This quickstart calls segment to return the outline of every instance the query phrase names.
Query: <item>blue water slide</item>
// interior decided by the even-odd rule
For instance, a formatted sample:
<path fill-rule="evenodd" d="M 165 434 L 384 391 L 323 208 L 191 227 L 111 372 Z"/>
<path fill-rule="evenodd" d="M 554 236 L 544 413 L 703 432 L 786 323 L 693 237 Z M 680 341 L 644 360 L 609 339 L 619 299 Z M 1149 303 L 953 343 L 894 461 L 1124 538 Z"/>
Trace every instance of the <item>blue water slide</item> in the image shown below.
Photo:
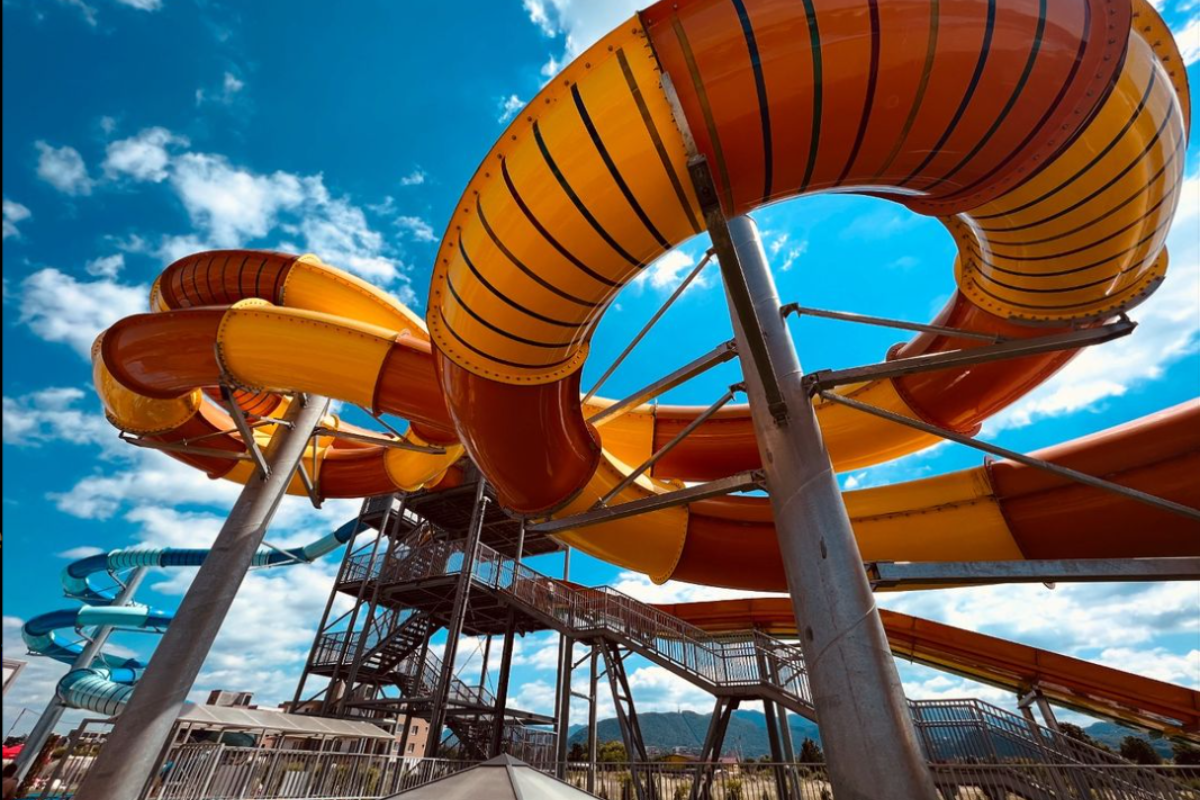
<path fill-rule="evenodd" d="M 72 665 L 83 649 L 77 634 L 84 629 L 106 626 L 128 630 L 164 632 L 170 623 L 173 615 L 141 605 L 113 606 L 118 590 L 114 587 L 92 585 L 92 578 L 101 575 L 114 575 L 127 570 L 144 567 L 168 568 L 201 566 L 209 552 L 208 548 L 129 548 L 87 557 L 70 563 L 61 574 L 65 596 L 85 602 L 81 608 L 60 610 L 39 615 L 26 622 L 22 629 L 22 636 L 30 652 Z M 101 652 L 87 669 L 72 670 L 58 682 L 57 691 L 60 700 L 69 706 L 108 716 L 118 714 L 127 702 L 145 666 L 138 660 Z M 288 549 L 260 549 L 254 556 L 251 568 L 268 568 L 311 563 L 349 543 L 360 530 L 358 520 L 351 520 L 330 534 L 307 545 Z"/>

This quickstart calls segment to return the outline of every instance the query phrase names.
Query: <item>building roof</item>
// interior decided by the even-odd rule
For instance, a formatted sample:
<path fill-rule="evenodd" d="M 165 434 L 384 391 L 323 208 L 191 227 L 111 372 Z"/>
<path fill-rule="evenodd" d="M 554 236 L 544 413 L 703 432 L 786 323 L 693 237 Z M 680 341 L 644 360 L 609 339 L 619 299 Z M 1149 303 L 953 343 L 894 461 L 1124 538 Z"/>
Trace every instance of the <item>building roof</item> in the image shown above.
<path fill-rule="evenodd" d="M 366 722 L 288 713 L 282 711 L 225 706 L 193 705 L 188 704 L 180 715 L 179 722 L 193 727 L 216 728 L 227 730 L 262 730 L 287 736 L 329 737 L 367 739 L 395 739 L 394 735 L 376 725 Z"/>
<path fill-rule="evenodd" d="M 490 800 L 582 800 L 596 797 L 540 771 L 508 755 L 502 755 L 468 769 L 392 796 L 401 800 L 476 800 L 481 797 Z"/>

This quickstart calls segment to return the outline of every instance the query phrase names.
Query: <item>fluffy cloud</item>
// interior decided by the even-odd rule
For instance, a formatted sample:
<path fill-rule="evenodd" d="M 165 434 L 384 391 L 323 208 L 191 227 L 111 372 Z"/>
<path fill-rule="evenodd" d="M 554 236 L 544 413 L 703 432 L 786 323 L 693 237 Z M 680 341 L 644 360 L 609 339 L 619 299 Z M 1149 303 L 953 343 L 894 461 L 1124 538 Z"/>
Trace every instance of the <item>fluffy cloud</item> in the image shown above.
<path fill-rule="evenodd" d="M 511 94 L 506 97 L 500 99 L 497 104 L 499 114 L 497 120 L 501 123 L 506 123 L 512 119 L 526 104 L 517 94 Z"/>
<path fill-rule="evenodd" d="M 5 615 L 3 619 L 3 652 L 6 657 L 26 661 L 27 666 L 3 696 L 3 714 L 6 735 L 11 725 L 14 735 L 21 735 L 29 732 L 45 705 L 54 694 L 56 684 L 67 671 L 66 666 L 47 658 L 25 657 L 26 649 L 20 632 L 25 620 L 17 617 Z M 70 711 L 56 728 L 55 733 L 66 735 L 87 714 L 77 711 Z"/>
<path fill-rule="evenodd" d="M 408 234 L 413 240 L 421 242 L 437 242 L 437 237 L 429 223 L 420 217 L 412 216 L 398 216 L 394 223 Z"/>
<path fill-rule="evenodd" d="M 89 261 L 85 266 L 85 271 L 92 276 L 111 279 L 116 277 L 125 267 L 125 258 L 123 253 L 118 253 L 98 258 Z"/>
<path fill-rule="evenodd" d="M 103 167 L 106 175 L 111 178 L 124 176 L 137 181 L 160 182 L 166 180 L 171 156 L 167 148 L 174 145 L 187 146 L 186 138 L 176 136 L 163 127 L 153 127 L 141 131 L 135 136 L 110 143 L 107 147 Z"/>
<path fill-rule="evenodd" d="M 666 292 L 673 291 L 683 279 L 695 266 L 697 262 L 696 258 L 678 247 L 666 253 L 640 271 L 633 280 L 633 284 L 639 288 L 647 286 L 657 291 Z M 687 291 L 707 287 L 714 284 L 714 270 L 705 269 L 694 280 Z"/>
<path fill-rule="evenodd" d="M 1182 28 L 1174 31 L 1176 42 L 1180 50 L 1185 65 L 1190 66 L 1200 60 L 1200 16 L 1193 16 L 1185 22 Z"/>
<path fill-rule="evenodd" d="M 68 344 L 84 358 L 89 358 L 91 346 L 99 333 L 119 319 L 145 310 L 149 287 L 124 285 L 111 280 L 81 281 L 54 268 L 45 268 L 25 278 L 21 284 L 19 320 L 43 340 Z"/>
<path fill-rule="evenodd" d="M 3 400 L 3 440 L 6 445 L 37 446 L 52 442 L 107 446 L 112 446 L 116 438 L 112 429 L 101 415 L 79 408 L 86 395 L 83 390 L 73 387 L 54 387 L 44 389 L 16 398 L 5 396 Z"/>
<path fill-rule="evenodd" d="M 401 178 L 399 183 L 403 186 L 416 186 L 425 184 L 428 176 L 426 172 L 418 166 L 414 168 L 411 172 Z"/>
<path fill-rule="evenodd" d="M 87 195 L 92 192 L 93 182 L 89 175 L 86 164 L 80 153 L 74 148 L 67 146 L 56 148 L 43 141 L 39 141 L 34 143 L 39 155 L 37 169 L 37 173 L 40 178 L 61 192 L 74 196 Z"/>
<path fill-rule="evenodd" d="M 227 71 L 223 76 L 222 82 L 217 92 L 210 92 L 202 88 L 196 90 L 195 97 L 197 107 L 209 102 L 224 105 L 232 104 L 245 87 L 245 82 L 235 74 Z"/>
<path fill-rule="evenodd" d="M 25 206 L 4 196 L 3 201 L 3 239 L 21 236 L 17 224 L 32 217 L 32 212 Z"/>
<path fill-rule="evenodd" d="M 1105 399 L 1121 396 L 1139 384 L 1160 378 L 1171 364 L 1200 349 L 1200 308 L 1195 301 L 1200 295 L 1200 239 L 1195 235 L 1200 219 L 1200 172 L 1185 178 L 1181 188 L 1179 204 L 1168 243 L 1171 260 L 1166 282 L 1146 301 L 1130 313 L 1139 324 L 1133 334 L 1117 341 L 1085 350 L 1047 382 L 984 424 L 984 436 L 991 436 L 1004 429 L 1024 427 L 1038 420 L 1098 407 Z"/>
<path fill-rule="evenodd" d="M 163 0 L 116 0 L 121 4 L 139 10 L 150 12 L 161 10 L 163 6 Z"/>
<path fill-rule="evenodd" d="M 601 3 L 590 0 L 522 0 L 531 21 L 548 37 L 563 38 L 563 55 L 557 61 L 564 62 L 574 58 L 618 25 L 628 19 L 645 4 L 632 0 L 613 0 Z"/>
<path fill-rule="evenodd" d="M 196 226 L 207 234 L 218 247 L 235 247 L 247 240 L 265 237 L 274 226 L 281 212 L 298 208 L 304 201 L 318 179 L 308 179 L 310 186 L 305 186 L 305 180 L 289 173 L 279 172 L 268 175 L 261 175 L 233 166 L 223 156 L 199 153 L 185 153 L 176 160 L 170 182 Z"/>

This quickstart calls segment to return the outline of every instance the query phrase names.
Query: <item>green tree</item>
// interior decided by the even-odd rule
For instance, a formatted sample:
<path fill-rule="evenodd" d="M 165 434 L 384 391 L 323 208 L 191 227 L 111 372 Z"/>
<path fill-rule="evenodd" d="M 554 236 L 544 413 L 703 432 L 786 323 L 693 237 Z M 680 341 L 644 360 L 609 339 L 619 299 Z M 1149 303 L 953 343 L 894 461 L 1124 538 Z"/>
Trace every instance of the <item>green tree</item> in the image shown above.
<path fill-rule="evenodd" d="M 1172 758 L 1174 763 L 1178 765 L 1200 766 L 1200 749 L 1182 742 L 1174 742 L 1172 745 Z"/>
<path fill-rule="evenodd" d="M 586 761 L 588 757 L 586 744 L 577 741 L 571 744 L 567 757 L 568 761 L 577 762 Z"/>
<path fill-rule="evenodd" d="M 824 763 L 825 759 L 823 751 L 819 744 L 809 737 L 805 737 L 801 745 L 799 753 L 798 761 L 802 763 Z"/>
<path fill-rule="evenodd" d="M 1157 765 L 1162 763 L 1162 758 L 1147 740 L 1133 736 L 1126 736 L 1121 740 L 1119 752 L 1123 758 L 1136 764 L 1147 765 Z"/>
<path fill-rule="evenodd" d="M 1069 722 L 1059 723 L 1059 729 L 1062 734 L 1070 738 L 1088 745 L 1112 753 L 1111 749 L 1102 743 L 1094 739 L 1080 726 Z"/>
<path fill-rule="evenodd" d="M 623 742 L 617 741 L 606 741 L 599 744 L 597 757 L 599 762 L 610 763 L 620 763 L 629 761 L 628 753 Z"/>

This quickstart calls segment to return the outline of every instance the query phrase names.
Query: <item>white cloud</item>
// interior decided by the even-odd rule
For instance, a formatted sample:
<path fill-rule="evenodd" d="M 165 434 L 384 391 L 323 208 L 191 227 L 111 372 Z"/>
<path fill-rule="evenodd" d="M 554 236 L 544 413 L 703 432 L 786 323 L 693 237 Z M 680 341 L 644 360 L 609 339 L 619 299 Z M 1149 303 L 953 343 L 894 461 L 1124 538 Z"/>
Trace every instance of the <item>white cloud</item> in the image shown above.
<path fill-rule="evenodd" d="M 1024 427 L 1038 420 L 1084 410 L 1101 411 L 1104 399 L 1121 396 L 1137 385 L 1161 378 L 1171 364 L 1200 349 L 1200 239 L 1196 233 L 1200 220 L 1200 173 L 1195 173 L 1185 179 L 1181 187 L 1179 204 L 1168 241 L 1170 257 L 1167 279 L 1152 296 L 1129 314 L 1140 324 L 1134 332 L 1123 339 L 1086 349 L 1047 382 L 985 423 L 983 436 L 993 436 L 1004 429 Z"/>
<path fill-rule="evenodd" d="M 509 96 L 500 99 L 497 105 L 499 113 L 498 122 L 505 123 L 509 121 L 527 104 L 515 94 L 510 94 Z"/>
<path fill-rule="evenodd" d="M 125 266 L 125 260 L 123 252 L 110 255 L 88 261 L 84 270 L 90 275 L 109 279 L 116 278 Z"/>
<path fill-rule="evenodd" d="M 93 27 L 97 25 L 98 21 L 97 16 L 97 10 L 82 0 L 58 0 L 59 3 L 68 7 L 76 9 L 87 24 Z"/>
<path fill-rule="evenodd" d="M 109 280 L 81 281 L 54 268 L 45 268 L 22 280 L 20 299 L 20 322 L 26 325 L 38 336 L 47 341 L 68 344 L 84 358 L 89 358 L 91 346 L 99 333 L 121 318 L 145 310 L 149 288 L 145 286 L 130 286 Z"/>
<path fill-rule="evenodd" d="M 611 585 L 616 590 L 645 603 L 682 603 L 757 597 L 780 596 L 761 592 L 752 592 L 673 581 L 668 581 L 662 584 L 655 584 L 645 574 L 629 571 L 622 571 Z"/>
<path fill-rule="evenodd" d="M 649 264 L 635 276 L 632 283 L 640 288 L 648 286 L 657 291 L 666 292 L 673 291 L 696 264 L 696 258 L 681 249 L 673 249 Z M 711 270 L 705 268 L 693 281 L 687 291 L 712 285 L 713 281 Z"/>
<path fill-rule="evenodd" d="M 418 166 L 414 168 L 411 172 L 401 178 L 399 183 L 403 186 L 416 186 L 425 184 L 428 177 L 426 172 Z"/>
<path fill-rule="evenodd" d="M 56 148 L 43 141 L 37 141 L 35 146 L 39 154 L 37 173 L 39 177 L 63 193 L 74 196 L 91 194 L 93 184 L 83 158 L 77 150 L 69 146 Z"/>
<path fill-rule="evenodd" d="M 609 0 L 605 3 L 592 0 L 523 0 L 523 5 L 531 21 L 548 37 L 563 37 L 564 52 L 559 61 L 565 62 L 577 56 L 618 25 L 633 16 L 645 4 L 630 0 Z"/>
<path fill-rule="evenodd" d="M 1175 38 L 1185 65 L 1190 66 L 1200 60 L 1200 16 L 1194 16 L 1187 20 L 1181 29 L 1174 31 Z"/>
<path fill-rule="evenodd" d="M 32 217 L 32 212 L 25 206 L 4 196 L 3 201 L 3 239 L 21 236 L 17 224 Z"/>
<path fill-rule="evenodd" d="M 237 247 L 246 240 L 265 237 L 276 223 L 278 215 L 285 210 L 298 208 L 304 201 L 308 190 L 303 180 L 292 174 L 279 172 L 269 175 L 260 175 L 233 166 L 223 156 L 199 153 L 186 153 L 176 160 L 171 178 L 172 185 L 196 226 L 205 231 L 216 245 L 222 247 Z"/>
<path fill-rule="evenodd" d="M 139 10 L 151 12 L 160 10 L 163 6 L 163 0 L 117 0 L 118 3 Z"/>
<path fill-rule="evenodd" d="M 1143 584 L 1063 584 L 1052 590 L 1040 585 L 1007 585 L 963 588 L 943 591 L 888 593 L 877 595 L 880 606 L 964 628 L 1093 660 L 1101 650 L 1151 644 L 1163 635 L 1200 635 L 1200 584 L 1182 582 Z M 1014 613 L 1014 609 L 1037 609 L 1037 614 Z"/>
<path fill-rule="evenodd" d="M 1154 647 L 1146 649 L 1138 649 L 1126 647 L 1111 647 L 1102 651 L 1095 660 L 1118 669 L 1159 680 L 1200 689 L 1200 649 L 1192 649 L 1185 653 L 1172 652 L 1162 647 Z"/>
<path fill-rule="evenodd" d="M 135 136 L 110 143 L 107 147 L 106 158 L 103 167 L 107 176 L 111 178 L 126 176 L 137 181 L 163 182 L 168 176 L 167 168 L 172 158 L 167 148 L 174 145 L 185 146 L 189 143 L 186 138 L 180 137 L 161 127 L 153 127 L 141 131 Z"/>
<path fill-rule="evenodd" d="M 245 82 L 232 72 L 226 71 L 223 76 L 222 82 L 218 91 L 211 93 L 203 88 L 197 89 L 195 93 L 195 99 L 197 107 L 206 103 L 216 103 L 224 105 L 230 105 L 234 102 L 245 87 Z"/>
<path fill-rule="evenodd" d="M 73 387 L 51 387 L 16 398 L 5 396 L 3 400 L 3 442 L 8 445 L 35 446 L 52 442 L 67 442 L 75 444 L 110 446 L 116 442 L 115 433 L 102 416 L 92 411 L 84 411 L 79 406 L 86 396 L 83 390 Z M 93 397 L 93 406 L 97 405 Z"/>
<path fill-rule="evenodd" d="M 414 216 L 400 216 L 395 219 L 395 224 L 407 233 L 413 240 L 423 242 L 436 242 L 437 238 L 431 226 L 424 219 Z"/>

